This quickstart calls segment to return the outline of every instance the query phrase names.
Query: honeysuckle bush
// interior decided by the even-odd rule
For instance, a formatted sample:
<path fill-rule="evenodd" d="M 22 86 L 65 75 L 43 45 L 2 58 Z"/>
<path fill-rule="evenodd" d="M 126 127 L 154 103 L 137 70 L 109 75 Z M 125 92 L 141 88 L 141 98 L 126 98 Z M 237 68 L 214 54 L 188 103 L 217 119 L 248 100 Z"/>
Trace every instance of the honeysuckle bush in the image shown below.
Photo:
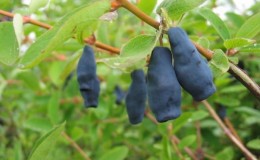
<path fill-rule="evenodd" d="M 164 27 L 157 30 L 142 21 L 127 10 L 120 8 L 100 19 L 103 14 L 108 12 L 111 8 L 110 1 L 106 0 L 50 1 L 40 1 L 32 0 L 30 5 L 26 5 L 20 1 L 11 1 L 5 0 L 0 2 L 0 10 L 8 11 L 16 14 L 13 19 L 0 12 L 0 138 L 0 159 L 29 159 L 33 160 L 48 159 L 62 160 L 67 159 L 86 159 L 64 135 L 69 135 L 91 159 L 111 160 L 134 159 L 161 159 L 165 160 L 180 159 L 180 154 L 186 159 L 191 159 L 185 151 L 185 147 L 189 147 L 197 157 L 221 160 L 243 159 L 244 155 L 226 136 L 202 104 L 194 102 L 189 94 L 182 92 L 182 116 L 177 119 L 164 123 L 156 124 L 146 117 L 140 125 L 134 126 L 129 123 L 124 102 L 120 105 L 115 105 L 114 87 L 119 84 L 126 92 L 130 84 L 130 71 L 137 68 L 147 69 L 147 60 L 153 48 L 159 45 L 160 38 L 165 47 L 169 45 L 166 35 L 161 39 L 161 35 L 164 31 Z M 165 0 L 156 8 L 157 0 L 140 0 L 131 2 L 148 15 L 159 21 L 160 16 L 164 18 L 163 22 L 176 26 L 182 27 L 188 34 L 190 39 L 207 49 L 214 51 L 213 59 L 209 63 L 213 73 L 217 92 L 207 100 L 217 109 L 219 105 L 225 106 L 227 117 L 231 121 L 246 147 L 255 155 L 259 157 L 260 153 L 259 127 L 260 107 L 259 99 L 252 95 L 248 89 L 227 72 L 229 68 L 228 60 L 239 65 L 256 83 L 260 84 L 260 22 L 260 2 L 256 1 L 251 7 L 243 12 L 236 12 L 236 1 L 228 1 L 222 4 L 214 0 L 177 0 L 173 1 Z M 101 81 L 101 92 L 99 98 L 99 106 L 95 109 L 85 109 L 80 94 L 75 71 L 76 66 L 85 44 L 83 39 L 91 36 L 95 34 L 95 40 L 121 49 L 120 56 L 108 54 L 111 50 L 106 51 L 94 46 L 97 63 L 97 73 Z M 22 24 L 24 15 L 53 26 L 49 31 L 30 22 Z M 221 5 L 229 5 L 235 10 L 225 13 L 225 17 L 220 17 L 212 9 Z M 177 135 L 181 142 L 175 146 L 171 143 L 171 134 Z M 196 134 L 199 129 L 201 135 Z"/>

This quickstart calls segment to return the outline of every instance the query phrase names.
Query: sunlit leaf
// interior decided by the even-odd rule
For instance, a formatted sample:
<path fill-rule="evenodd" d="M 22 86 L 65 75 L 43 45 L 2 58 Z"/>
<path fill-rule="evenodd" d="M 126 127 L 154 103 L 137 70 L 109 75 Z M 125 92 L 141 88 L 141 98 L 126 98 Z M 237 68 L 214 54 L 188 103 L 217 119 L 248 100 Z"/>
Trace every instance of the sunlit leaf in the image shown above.
<path fill-rule="evenodd" d="M 107 152 L 103 154 L 101 158 L 98 159 L 102 160 L 123 160 L 127 157 L 128 151 L 129 151 L 127 147 L 123 146 L 119 146 L 107 151 Z"/>
<path fill-rule="evenodd" d="M 18 43 L 12 22 L 1 22 L 0 25 L 0 62 L 7 65 L 12 65 L 17 59 L 19 55 L 19 43 Z"/>
<path fill-rule="evenodd" d="M 255 15 L 254 15 L 247 20 L 241 27 L 238 31 L 236 35 L 236 37 L 251 38 L 255 37 L 260 31 L 260 25 L 259 21 L 260 17 L 260 13 L 259 13 Z"/>
<path fill-rule="evenodd" d="M 216 154 L 216 160 L 224 160 L 222 159 L 229 160 L 233 160 L 234 154 L 234 152 L 232 148 L 230 147 L 226 147 L 228 148 L 225 148 L 220 152 Z"/>
<path fill-rule="evenodd" d="M 60 136 L 61 132 L 64 130 L 65 124 L 66 123 L 64 123 L 60 125 L 51 130 L 47 133 L 41 138 L 36 142 L 32 150 L 28 159 L 29 160 L 46 160 L 50 152 L 54 146 L 57 140 Z"/>
<path fill-rule="evenodd" d="M 228 29 L 225 24 L 219 17 L 219 16 L 214 13 L 211 9 L 205 8 L 203 8 L 199 10 L 199 13 L 207 20 L 208 20 L 218 33 L 223 40 L 229 39 L 230 38 L 230 34 Z"/>
<path fill-rule="evenodd" d="M 157 9 L 157 13 L 161 14 L 159 13 L 162 11 L 159 9 L 163 8 L 167 11 L 168 15 L 174 20 L 179 20 L 182 15 L 187 12 L 197 7 L 206 1 L 204 0 L 164 0 L 159 6 Z"/>
<path fill-rule="evenodd" d="M 193 113 L 186 112 L 184 113 L 179 117 L 175 120 L 173 122 L 173 127 L 174 125 L 173 132 L 175 133 L 184 125 L 185 125 L 190 118 L 191 118 L 192 114 Z"/>
<path fill-rule="evenodd" d="M 252 148 L 250 149 L 260 150 L 260 139 L 256 139 L 252 140 L 247 143 L 247 147 Z"/>
<path fill-rule="evenodd" d="M 141 35 L 134 38 L 130 40 L 125 44 L 123 46 L 121 50 L 120 56 L 119 56 L 108 58 L 99 59 L 98 62 L 102 62 L 108 65 L 109 67 L 114 68 L 120 69 L 126 71 L 126 70 L 130 71 L 133 69 L 139 68 L 144 66 L 147 55 L 151 54 L 151 53 L 157 42 L 159 33 L 157 33 L 157 36 L 149 35 Z"/>
<path fill-rule="evenodd" d="M 253 44 L 253 45 L 242 47 L 241 47 L 237 49 L 239 52 L 246 53 L 255 53 L 259 55 L 260 55 L 260 44 Z"/>
<path fill-rule="evenodd" d="M 194 135 L 190 135 L 188 136 L 187 136 L 182 139 L 181 140 L 179 144 L 178 143 L 179 148 L 184 149 L 182 148 L 187 147 L 191 145 L 195 142 L 196 142 L 196 136 Z"/>
<path fill-rule="evenodd" d="M 121 50 L 120 56 L 123 57 L 137 56 L 142 57 L 146 57 L 146 55 L 151 54 L 151 52 L 155 46 L 156 42 L 156 36 L 152 35 L 140 35 L 130 40 L 124 45 L 123 46 Z"/>
<path fill-rule="evenodd" d="M 255 40 L 248 39 L 242 38 L 235 38 L 233 39 L 228 39 L 224 41 L 224 45 L 227 49 L 241 47 L 251 44 L 255 42 Z"/>
<path fill-rule="evenodd" d="M 226 13 L 227 18 L 237 27 L 240 28 L 243 24 L 245 20 L 242 18 L 243 17 L 237 14 L 232 12 L 227 12 L 229 13 Z"/>
<path fill-rule="evenodd" d="M 199 39 L 197 43 L 201 45 L 201 46 L 205 48 L 209 48 L 210 47 L 210 43 L 208 39 L 204 37 L 203 37 L 199 38 Z"/>
<path fill-rule="evenodd" d="M 47 5 L 49 1 L 50 0 L 31 0 L 29 7 L 30 11 L 33 12 L 37 11 L 38 9 L 43 7 Z"/>
<path fill-rule="evenodd" d="M 137 7 L 147 14 L 149 14 L 147 15 L 151 14 L 156 4 L 157 0 L 142 0 L 138 3 Z"/>
<path fill-rule="evenodd" d="M 228 71 L 229 67 L 229 64 L 228 59 L 224 52 L 222 50 L 218 49 L 219 50 L 215 50 L 213 57 L 210 62 L 210 67 L 213 72 L 214 76 L 216 77 L 221 75 Z"/>
<path fill-rule="evenodd" d="M 21 45 L 23 36 L 24 36 L 23 33 L 23 17 L 19 14 L 15 14 L 13 20 L 13 22 L 15 33 L 19 46 Z"/>

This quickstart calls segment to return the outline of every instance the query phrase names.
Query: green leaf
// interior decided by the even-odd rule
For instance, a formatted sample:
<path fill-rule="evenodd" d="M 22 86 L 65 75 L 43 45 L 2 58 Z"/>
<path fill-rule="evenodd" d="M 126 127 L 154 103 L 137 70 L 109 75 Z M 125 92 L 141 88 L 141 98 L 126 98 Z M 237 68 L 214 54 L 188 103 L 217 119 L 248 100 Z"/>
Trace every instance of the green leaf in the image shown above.
<path fill-rule="evenodd" d="M 259 21 L 260 17 L 260 13 L 257 14 L 249 18 L 242 26 L 238 31 L 236 35 L 236 37 L 251 38 L 255 37 L 259 32 L 260 30 L 260 25 Z"/>
<path fill-rule="evenodd" d="M 210 47 L 210 43 L 208 39 L 204 37 L 200 37 L 197 43 L 204 47 L 205 48 L 209 49 Z"/>
<path fill-rule="evenodd" d="M 57 48 L 62 45 L 65 41 L 74 36 L 78 38 L 86 35 L 86 33 L 92 33 L 94 30 L 93 26 L 88 24 L 92 24 L 100 19 L 98 18 L 103 15 L 107 11 L 110 9 L 110 2 L 107 0 L 101 0 L 90 4 L 85 5 L 82 7 L 76 9 L 70 13 L 66 16 L 50 30 L 45 33 L 29 48 L 20 62 L 20 68 L 30 68 L 36 65 L 44 59 L 49 53 Z"/>
<path fill-rule="evenodd" d="M 39 81 L 40 81 L 36 74 L 33 72 L 29 71 L 26 71 L 18 73 L 17 78 L 21 80 L 22 80 L 23 83 L 30 88 L 35 91 L 38 91 L 40 89 L 40 85 Z"/>
<path fill-rule="evenodd" d="M 7 82 L 4 78 L 0 72 L 0 100 L 2 100 L 2 94 L 4 90 L 7 85 Z"/>
<path fill-rule="evenodd" d="M 244 47 L 238 48 L 239 52 L 246 53 L 256 53 L 260 54 L 260 44 L 255 44 L 253 45 L 252 45 Z"/>
<path fill-rule="evenodd" d="M 210 62 L 210 67 L 213 72 L 214 76 L 217 77 L 223 74 L 228 71 L 229 67 L 229 64 L 228 59 L 224 52 L 222 50 L 218 49 L 214 51 L 213 57 Z"/>
<path fill-rule="evenodd" d="M 64 68 L 62 71 L 63 72 L 60 72 L 59 78 L 63 83 L 69 75 L 70 75 L 73 70 L 75 70 L 76 66 L 77 66 L 78 60 L 81 54 L 81 52 L 76 52 L 78 53 L 73 54 L 73 56 L 69 59 Z"/>
<path fill-rule="evenodd" d="M 163 158 L 163 159 L 168 160 L 172 160 L 172 150 L 171 152 L 172 146 L 171 148 L 170 142 L 168 136 L 164 135 L 166 136 L 163 136 L 163 143 L 162 141 L 163 147 L 162 145 L 163 149 L 162 147 L 163 151 L 163 156 L 162 154 Z"/>
<path fill-rule="evenodd" d="M 218 96 L 215 100 L 215 102 L 223 105 L 227 107 L 238 107 L 240 105 L 240 101 L 235 97 L 223 96 L 219 97 Z"/>
<path fill-rule="evenodd" d="M 122 47 L 120 56 L 113 57 L 109 58 L 105 58 L 97 60 L 97 62 L 102 62 L 106 64 L 112 68 L 115 68 L 123 70 L 129 70 L 137 68 L 143 67 L 145 63 L 145 59 L 149 53 L 150 55 L 158 40 L 159 34 L 157 32 L 157 36 L 149 35 L 140 35 L 130 40 L 125 44 Z"/>
<path fill-rule="evenodd" d="M 209 113 L 203 110 L 199 110 L 197 111 L 196 111 L 192 113 L 192 118 L 191 116 L 192 121 L 196 121 L 201 120 L 207 117 L 208 117 L 209 114 L 207 114 Z"/>
<path fill-rule="evenodd" d="M 260 116 L 260 111 L 259 110 L 248 107 L 238 107 L 240 108 L 236 108 L 235 111 L 242 113 L 245 113 L 253 116 L 257 118 L 259 118 Z"/>
<path fill-rule="evenodd" d="M 152 35 L 140 35 L 130 40 L 125 44 L 123 46 L 121 50 L 121 52 L 120 56 L 123 57 L 138 56 L 142 57 L 146 57 L 146 55 L 151 54 L 152 51 L 156 44 L 157 40 L 156 36 Z"/>
<path fill-rule="evenodd" d="M 65 63 L 61 61 L 57 61 L 57 62 L 52 63 L 49 68 L 49 76 L 52 82 L 57 86 L 61 86 L 63 82 L 60 78 L 60 74 L 63 70 L 65 65 L 66 65 Z"/>
<path fill-rule="evenodd" d="M 137 68 L 142 68 L 145 64 L 145 57 L 135 56 L 127 57 L 123 57 L 117 56 L 115 57 L 99 59 L 98 58 L 97 62 L 101 62 L 106 64 L 108 66 L 114 69 L 119 69 L 123 71 L 126 71 Z"/>
<path fill-rule="evenodd" d="M 230 147 L 228 147 L 224 149 L 220 152 L 216 154 L 216 160 L 225 160 L 223 159 L 228 160 L 232 160 L 234 157 L 234 152 L 232 148 Z"/>
<path fill-rule="evenodd" d="M 228 60 L 234 64 L 238 64 L 239 62 L 239 61 L 238 57 L 228 57 Z"/>
<path fill-rule="evenodd" d="M 228 39 L 224 41 L 224 46 L 228 49 L 234 48 L 241 47 L 254 43 L 255 43 L 255 40 L 242 38 L 234 38 L 232 39 Z"/>
<path fill-rule="evenodd" d="M 224 22 L 220 19 L 218 15 L 215 14 L 212 10 L 207 8 L 202 8 L 204 9 L 200 9 L 199 12 L 206 20 L 208 20 L 218 33 L 221 37 L 223 40 L 230 39 L 230 35 L 229 31 Z"/>
<path fill-rule="evenodd" d="M 0 62 L 7 65 L 12 65 L 17 59 L 19 55 L 19 46 L 14 29 L 13 24 L 12 22 L 1 22 L 0 25 Z"/>
<path fill-rule="evenodd" d="M 103 154 L 101 158 L 99 159 L 102 160 L 123 160 L 127 157 L 129 149 L 128 148 L 124 146 L 119 146 L 121 147 L 116 147 Z"/>
<path fill-rule="evenodd" d="M 260 139 L 256 139 L 252 140 L 247 143 L 247 147 L 252 148 L 250 149 L 260 150 Z"/>
<path fill-rule="evenodd" d="M 150 15 L 152 12 L 157 2 L 157 0 L 141 0 L 140 3 L 138 3 L 137 7 L 147 14 Z"/>
<path fill-rule="evenodd" d="M 29 6 L 30 11 L 33 12 L 37 11 L 38 9 L 43 7 L 47 5 L 49 1 L 50 0 L 39 0 L 41 1 L 37 0 L 31 0 L 31 2 Z"/>
<path fill-rule="evenodd" d="M 173 130 L 173 132 L 176 133 L 182 126 L 186 124 L 189 119 L 191 118 L 192 114 L 193 113 L 185 112 L 187 113 L 183 113 L 180 117 L 173 121 L 173 127 L 174 125 Z"/>
<path fill-rule="evenodd" d="M 15 14 L 13 20 L 13 24 L 15 33 L 19 46 L 21 45 L 23 37 L 23 17 L 19 14 Z"/>
<path fill-rule="evenodd" d="M 243 24 L 245 20 L 242 18 L 243 17 L 237 14 L 232 12 L 227 12 L 229 13 L 226 13 L 227 18 L 237 27 L 240 28 Z"/>
<path fill-rule="evenodd" d="M 178 147 L 182 149 L 191 145 L 196 141 L 196 136 L 194 135 L 191 135 L 187 136 L 185 138 L 181 139 L 180 144 L 179 142 Z"/>
<path fill-rule="evenodd" d="M 48 112 L 47 114 L 52 123 L 52 124 L 56 124 L 59 123 L 59 122 L 61 118 L 60 116 L 62 115 L 59 114 L 60 98 L 60 93 L 58 92 L 59 93 L 55 92 L 57 93 L 53 93 L 48 103 Z"/>
<path fill-rule="evenodd" d="M 221 93 L 240 93 L 248 91 L 247 90 L 247 89 L 244 85 L 240 84 L 238 85 L 228 86 L 224 88 L 219 91 Z"/>
<path fill-rule="evenodd" d="M 161 8 L 164 8 L 167 12 L 170 17 L 174 20 L 179 20 L 182 15 L 191 10 L 197 7 L 206 1 L 204 0 L 164 0 L 158 7 L 156 12 L 159 14 L 161 13 Z"/>
<path fill-rule="evenodd" d="M 32 117 L 30 118 L 23 123 L 24 127 L 35 131 L 42 132 L 46 132 L 51 129 L 52 126 L 49 120 L 47 119 L 35 117 Z"/>
<path fill-rule="evenodd" d="M 58 126 L 51 130 L 41 138 L 37 141 L 32 150 L 28 159 L 29 160 L 46 160 L 48 156 L 48 155 L 54 146 L 57 140 L 60 136 L 61 132 L 63 131 L 65 126 L 65 121 L 64 123 Z"/>

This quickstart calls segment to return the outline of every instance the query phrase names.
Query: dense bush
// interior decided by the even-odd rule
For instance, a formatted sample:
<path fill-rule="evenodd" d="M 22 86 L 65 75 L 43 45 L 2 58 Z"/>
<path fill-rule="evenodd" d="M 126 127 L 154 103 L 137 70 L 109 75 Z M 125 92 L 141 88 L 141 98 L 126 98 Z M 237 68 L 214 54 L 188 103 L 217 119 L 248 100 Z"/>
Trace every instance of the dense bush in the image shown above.
<path fill-rule="evenodd" d="M 52 0 L 46 7 L 47 1 L 41 1 L 33 0 L 29 6 L 20 1 L 0 0 L 0 159 L 33 160 L 48 159 L 63 160 L 69 159 L 128 160 L 159 159 L 165 160 L 188 159 L 214 159 L 219 160 L 246 159 L 244 153 L 248 150 L 258 158 L 260 154 L 259 130 L 260 124 L 260 93 L 259 89 L 260 77 L 260 46 L 259 42 L 260 38 L 260 1 L 256 0 L 251 7 L 242 11 L 237 9 L 237 1 L 193 0 L 166 0 L 156 8 L 157 0 L 140 0 L 136 1 L 116 0 L 86 0 L 68 1 Z M 125 101 L 120 106 L 115 103 L 117 98 L 114 93 L 115 86 L 120 86 L 124 92 L 128 90 L 132 80 L 130 74 L 135 69 L 143 69 L 145 74 L 149 73 L 148 67 L 153 61 L 151 54 L 155 46 L 162 46 L 170 48 L 167 33 L 168 28 L 173 26 L 182 28 L 201 54 L 207 60 L 214 77 L 214 82 L 217 91 L 204 102 L 195 102 L 190 94 L 182 89 L 181 106 L 182 114 L 178 118 L 158 124 L 147 104 L 143 121 L 138 125 L 129 124 Z M 84 101 L 81 95 L 77 78 L 76 69 L 86 43 L 93 48 L 97 64 L 96 73 L 100 83 L 100 90 L 97 108 L 85 108 Z M 215 14 L 215 8 L 227 6 L 233 9 L 221 15 Z M 101 16 L 110 10 L 111 6 L 116 12 Z M 236 64 L 244 68 L 244 72 L 240 71 Z M 160 69 L 160 74 L 170 70 Z M 152 93 L 161 97 L 164 93 Z M 221 119 L 215 114 L 214 109 L 220 115 Z M 254 157 L 247 151 L 247 156 Z M 145 14 L 139 14 L 141 9 Z M 233 142 L 229 139 L 233 136 Z"/>

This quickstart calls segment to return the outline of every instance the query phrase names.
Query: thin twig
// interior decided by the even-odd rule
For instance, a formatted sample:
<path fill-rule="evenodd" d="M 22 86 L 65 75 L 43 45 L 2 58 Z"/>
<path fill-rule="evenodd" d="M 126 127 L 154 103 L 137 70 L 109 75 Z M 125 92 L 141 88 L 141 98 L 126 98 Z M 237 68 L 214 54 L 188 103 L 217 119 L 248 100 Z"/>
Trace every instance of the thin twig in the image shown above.
<path fill-rule="evenodd" d="M 175 141 L 173 137 L 170 137 L 170 142 L 171 140 L 172 145 L 178 156 L 181 160 L 184 160 L 184 157 L 179 149 L 177 145 L 177 142 Z"/>
<path fill-rule="evenodd" d="M 260 100 L 260 89 L 259 85 L 255 82 L 242 70 L 238 67 L 232 63 L 230 63 L 230 67 L 229 72 L 231 74 L 245 86 L 249 89 L 250 89 L 251 93 L 259 100 Z"/>
<path fill-rule="evenodd" d="M 155 118 L 154 119 L 154 115 L 153 117 L 149 111 L 146 111 L 145 114 L 145 116 L 155 124 L 158 125 L 159 124 Z M 184 149 L 187 154 L 194 160 L 198 160 L 192 151 L 189 147 L 185 147 Z M 171 140 L 172 138 L 179 143 L 180 140 L 179 140 L 177 136 L 173 135 L 172 134 Z"/>
<path fill-rule="evenodd" d="M 64 132 L 62 132 L 62 134 L 64 137 L 72 146 L 74 148 L 80 153 L 85 160 L 92 160 L 90 158 L 83 150 L 72 138 L 69 138 L 71 137 Z"/>
<path fill-rule="evenodd" d="M 243 143 L 236 130 L 230 120 L 229 120 L 226 116 L 223 120 L 226 125 L 235 137 L 242 143 Z"/>
<path fill-rule="evenodd" d="M 95 41 L 94 44 L 96 47 L 110 52 L 115 54 L 119 54 L 120 52 L 120 50 L 119 49 L 102 43 L 97 41 Z M 51 25 L 35 20 L 32 19 L 28 17 L 23 17 L 25 23 L 28 23 L 33 24 L 46 29 L 51 29 L 52 27 Z M 8 17 L 13 18 L 14 16 L 14 14 L 3 10 L 0 10 L 0 14 Z M 92 37 L 91 35 L 91 37 L 84 39 L 84 43 L 85 42 L 89 44 L 91 44 L 87 42 L 91 41 Z"/>
<path fill-rule="evenodd" d="M 203 101 L 202 102 L 203 106 L 204 105 L 211 115 L 216 121 L 220 126 L 221 128 L 230 140 L 241 150 L 244 155 L 252 160 L 257 160 L 255 156 L 238 140 L 229 130 L 221 120 L 215 111 L 209 103 L 205 100 Z"/>
<path fill-rule="evenodd" d="M 186 147 L 184 149 L 187 154 L 194 160 L 198 160 L 198 159 L 194 154 L 190 148 Z M 178 143 L 176 144 L 180 143 L 180 141 L 178 137 L 174 135 L 171 137 Z"/>

